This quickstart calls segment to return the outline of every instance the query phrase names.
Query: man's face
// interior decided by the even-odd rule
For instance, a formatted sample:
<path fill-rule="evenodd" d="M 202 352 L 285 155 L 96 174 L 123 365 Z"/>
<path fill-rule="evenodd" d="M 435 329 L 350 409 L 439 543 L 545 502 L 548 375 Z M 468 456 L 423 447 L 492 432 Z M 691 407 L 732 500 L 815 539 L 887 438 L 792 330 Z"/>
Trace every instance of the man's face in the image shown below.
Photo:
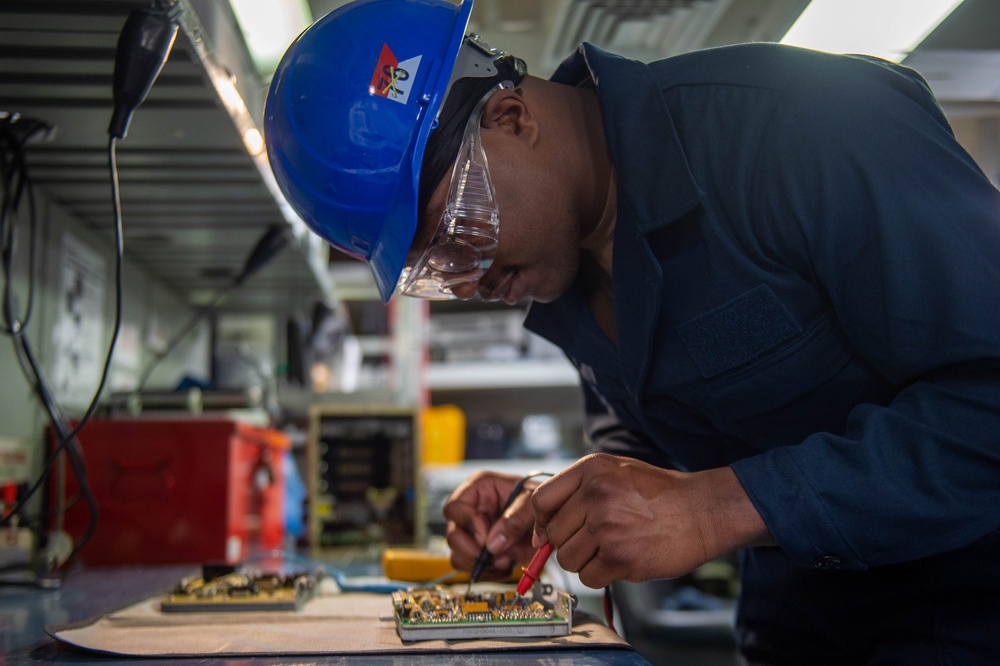
<path fill-rule="evenodd" d="M 457 288 L 453 291 L 459 299 L 471 299 L 477 291 L 485 300 L 501 300 L 510 305 L 526 299 L 549 302 L 561 295 L 571 284 L 579 267 L 580 240 L 579 223 L 573 213 L 573 205 L 564 186 L 563 173 L 549 165 L 540 150 L 531 148 L 502 128 L 481 127 L 481 134 L 499 206 L 499 247 L 492 265 L 478 282 Z M 413 247 L 425 247 L 438 224 L 446 203 L 450 182 L 450 174 L 437 186 L 421 219 Z"/>

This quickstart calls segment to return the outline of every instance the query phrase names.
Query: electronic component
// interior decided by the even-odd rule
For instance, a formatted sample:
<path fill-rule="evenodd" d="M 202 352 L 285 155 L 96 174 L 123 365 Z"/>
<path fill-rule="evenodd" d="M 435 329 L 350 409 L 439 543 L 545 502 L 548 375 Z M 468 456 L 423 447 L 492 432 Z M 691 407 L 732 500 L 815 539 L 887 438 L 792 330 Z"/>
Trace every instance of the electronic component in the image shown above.
<path fill-rule="evenodd" d="M 319 405 L 312 408 L 308 451 L 309 469 L 308 473 L 310 541 L 314 555 L 324 560 L 324 553 L 350 547 L 369 545 L 413 545 L 421 542 L 424 523 L 420 486 L 417 473 L 420 424 L 415 409 L 390 406 L 361 406 Z"/>
<path fill-rule="evenodd" d="M 202 576 L 194 576 L 183 579 L 172 592 L 161 601 L 161 610 L 165 612 L 210 612 L 299 610 L 315 593 L 317 586 L 316 576 L 302 573 L 285 575 L 253 573 L 245 570 L 213 571 L 206 566 Z"/>
<path fill-rule="evenodd" d="M 472 593 L 457 592 L 441 586 L 430 588 L 416 588 L 394 592 L 392 597 L 398 634 L 403 641 L 468 639 L 512 637 L 544 637 L 569 635 L 572 627 L 572 597 L 564 592 L 556 591 L 554 605 L 535 597 L 531 599 L 519 595 L 513 590 Z"/>

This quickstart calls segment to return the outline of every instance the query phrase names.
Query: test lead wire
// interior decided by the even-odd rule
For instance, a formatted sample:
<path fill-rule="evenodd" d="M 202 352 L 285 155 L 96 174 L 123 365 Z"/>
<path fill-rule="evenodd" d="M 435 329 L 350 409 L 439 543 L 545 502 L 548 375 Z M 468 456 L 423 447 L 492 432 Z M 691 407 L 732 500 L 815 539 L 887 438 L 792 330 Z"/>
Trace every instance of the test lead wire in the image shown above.
<path fill-rule="evenodd" d="M 466 595 L 470 594 L 472 589 L 472 585 L 479 580 L 492 561 L 493 556 L 484 544 L 481 549 L 470 575 L 470 579 L 467 588 Z M 554 474 L 540 471 L 532 471 L 524 477 L 519 480 L 508 497 L 504 506 L 500 513 L 501 517 L 507 511 L 523 490 L 526 482 L 534 478 L 541 477 L 550 477 Z"/>

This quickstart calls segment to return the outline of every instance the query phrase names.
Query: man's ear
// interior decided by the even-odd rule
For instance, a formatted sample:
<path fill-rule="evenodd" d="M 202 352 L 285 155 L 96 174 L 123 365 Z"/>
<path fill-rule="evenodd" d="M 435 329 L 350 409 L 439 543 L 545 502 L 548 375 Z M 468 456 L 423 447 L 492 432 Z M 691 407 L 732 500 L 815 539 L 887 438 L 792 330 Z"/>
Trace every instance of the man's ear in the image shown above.
<path fill-rule="evenodd" d="M 523 97 L 520 89 L 516 90 L 501 90 L 490 97 L 485 107 L 481 124 L 484 129 L 497 130 L 515 137 L 534 143 L 537 139 L 539 130 L 537 117 L 533 111 L 531 106 Z"/>

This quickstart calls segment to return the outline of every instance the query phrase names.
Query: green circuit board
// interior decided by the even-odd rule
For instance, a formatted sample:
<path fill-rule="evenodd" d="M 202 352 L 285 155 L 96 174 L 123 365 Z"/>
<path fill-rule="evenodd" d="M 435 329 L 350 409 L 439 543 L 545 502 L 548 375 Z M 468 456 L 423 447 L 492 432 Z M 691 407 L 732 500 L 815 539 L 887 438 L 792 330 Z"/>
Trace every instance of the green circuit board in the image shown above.
<path fill-rule="evenodd" d="M 512 637 L 540 637 L 569 635 L 572 627 L 572 598 L 564 592 L 556 591 L 554 603 L 519 596 L 513 590 L 465 593 L 439 586 L 431 588 L 414 588 L 393 593 L 392 597 L 398 634 L 405 641 L 470 639 Z"/>

